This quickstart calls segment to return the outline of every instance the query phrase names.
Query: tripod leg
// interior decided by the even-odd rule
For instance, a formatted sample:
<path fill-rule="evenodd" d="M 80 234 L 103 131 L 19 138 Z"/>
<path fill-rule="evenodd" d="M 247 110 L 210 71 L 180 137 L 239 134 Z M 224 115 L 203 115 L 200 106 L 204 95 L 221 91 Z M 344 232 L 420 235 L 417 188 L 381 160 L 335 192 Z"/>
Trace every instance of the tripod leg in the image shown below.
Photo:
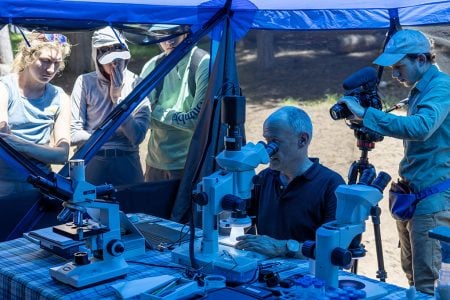
<path fill-rule="evenodd" d="M 385 282 L 385 281 L 387 277 L 387 272 L 385 271 L 383 253 L 381 237 L 380 226 L 380 218 L 381 210 L 377 204 L 376 206 L 372 207 L 371 210 L 371 215 L 374 228 L 374 231 L 376 250 L 378 266 L 377 277 L 381 280 L 379 281 Z"/>
<path fill-rule="evenodd" d="M 358 261 L 356 258 L 353 262 L 351 269 L 351 272 L 355 274 L 357 274 Z"/>
<path fill-rule="evenodd" d="M 356 184 L 357 180 L 358 180 L 359 164 L 357 161 L 354 161 L 351 166 L 349 170 L 348 177 L 348 184 Z"/>

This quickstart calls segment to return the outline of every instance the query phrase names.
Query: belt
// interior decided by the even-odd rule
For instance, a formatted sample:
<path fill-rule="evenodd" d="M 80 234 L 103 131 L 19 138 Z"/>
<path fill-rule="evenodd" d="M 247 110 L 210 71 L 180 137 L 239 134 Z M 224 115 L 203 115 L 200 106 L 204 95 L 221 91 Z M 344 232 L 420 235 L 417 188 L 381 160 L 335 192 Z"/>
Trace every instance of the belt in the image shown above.
<path fill-rule="evenodd" d="M 96 154 L 97 156 L 108 157 L 116 157 L 121 156 L 130 155 L 136 152 L 137 151 L 131 151 L 116 149 L 100 149 Z"/>

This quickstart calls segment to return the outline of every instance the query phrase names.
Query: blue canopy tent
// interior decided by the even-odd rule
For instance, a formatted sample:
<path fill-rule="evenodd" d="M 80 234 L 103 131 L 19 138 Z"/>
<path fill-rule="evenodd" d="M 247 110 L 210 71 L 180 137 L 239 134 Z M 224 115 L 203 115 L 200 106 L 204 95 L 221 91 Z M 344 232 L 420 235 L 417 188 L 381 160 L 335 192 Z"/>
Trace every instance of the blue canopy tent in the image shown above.
<path fill-rule="evenodd" d="M 285 0 L 277 1 L 255 0 L 233 0 L 230 9 L 233 14 L 231 25 L 232 29 L 246 31 L 250 28 L 263 29 L 290 30 L 322 30 L 345 29 L 389 28 L 391 16 L 397 15 L 402 25 L 407 26 L 439 24 L 447 23 L 449 18 L 449 1 L 439 0 L 364 0 L 360 1 L 346 0 L 329 0 L 307 1 Z M 173 24 L 188 24 L 200 26 L 225 5 L 226 0 L 199 1 L 195 0 L 169 0 L 163 1 L 151 0 L 11 0 L 1 0 L 0 23 L 20 25 L 38 25 L 52 29 L 90 29 L 106 25 L 164 23 Z"/>
<path fill-rule="evenodd" d="M 177 62 L 203 36 L 209 33 L 212 39 L 212 57 L 215 62 L 205 103 L 200 116 L 199 125 L 194 135 L 184 177 L 181 183 L 176 202 L 179 208 L 174 217 L 177 221 L 183 219 L 189 207 L 189 195 L 194 184 L 203 176 L 212 172 L 215 167 L 213 157 L 222 148 L 219 102 L 225 94 L 221 93 L 224 82 L 231 82 L 235 87 L 239 86 L 234 57 L 234 44 L 251 29 L 286 30 L 314 30 L 373 29 L 382 28 L 394 30 L 397 25 L 410 26 L 445 24 L 450 23 L 450 1 L 416 0 L 363 0 L 357 2 L 353 0 L 328 0 L 308 1 L 286 0 L 275 1 L 255 0 L 214 0 L 208 1 L 184 0 L 0 0 L 0 26 L 8 24 L 41 30 L 91 30 L 108 25 L 118 28 L 129 29 L 136 25 L 158 23 L 191 25 L 191 38 L 181 45 L 149 75 L 105 121 L 86 144 L 75 154 L 74 158 L 82 158 L 88 161 L 121 123 Z M 2 148 L 0 154 L 3 159 L 16 160 Z M 67 166 L 60 171 L 60 176 L 67 176 Z M 209 128 L 210 132 L 205 132 L 204 128 Z"/>

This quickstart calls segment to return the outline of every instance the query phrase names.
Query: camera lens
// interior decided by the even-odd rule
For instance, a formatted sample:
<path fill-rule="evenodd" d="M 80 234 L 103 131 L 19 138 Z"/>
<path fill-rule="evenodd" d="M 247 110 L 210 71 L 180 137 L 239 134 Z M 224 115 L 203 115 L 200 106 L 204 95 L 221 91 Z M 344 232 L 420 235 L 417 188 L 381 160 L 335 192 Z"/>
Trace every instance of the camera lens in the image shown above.
<path fill-rule="evenodd" d="M 345 104 L 343 104 L 337 103 L 330 108 L 330 114 L 332 118 L 332 119 L 337 120 L 346 118 L 352 115 L 351 111 L 349 110 Z"/>

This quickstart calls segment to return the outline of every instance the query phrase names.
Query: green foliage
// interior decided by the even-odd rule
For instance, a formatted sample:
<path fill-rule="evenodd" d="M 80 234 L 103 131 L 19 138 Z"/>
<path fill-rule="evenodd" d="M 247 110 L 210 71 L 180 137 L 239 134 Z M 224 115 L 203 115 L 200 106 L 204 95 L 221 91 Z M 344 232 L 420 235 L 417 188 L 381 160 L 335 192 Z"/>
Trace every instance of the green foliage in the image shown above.
<path fill-rule="evenodd" d="M 129 43 L 129 48 L 133 59 L 140 60 L 144 60 L 146 61 L 155 56 L 162 52 L 161 51 L 158 46 L 159 45 L 153 44 L 154 45 L 143 46 Z M 209 39 L 203 39 L 198 43 L 198 47 L 207 50 L 205 51 L 209 51 Z"/>
<path fill-rule="evenodd" d="M 344 95 L 337 94 L 333 93 L 335 94 L 325 94 L 325 99 L 321 100 L 317 100 L 320 102 L 333 104 L 337 102 L 337 100 L 343 96 Z"/>
<path fill-rule="evenodd" d="M 380 92 L 381 99 L 383 103 L 383 109 L 385 109 L 396 104 L 399 100 L 398 98 L 391 95 L 381 95 L 381 93 Z"/>
<path fill-rule="evenodd" d="M 157 45 L 144 46 L 132 44 L 129 44 L 129 48 L 133 59 L 137 59 L 144 60 L 146 61 L 160 53 L 160 51 Z"/>
<path fill-rule="evenodd" d="M 23 38 L 21 34 L 14 33 L 10 32 L 10 37 L 12 48 L 13 53 L 15 54 L 17 51 L 19 43 L 23 40 Z"/>
<path fill-rule="evenodd" d="M 300 99 L 292 98 L 294 97 L 290 97 L 282 99 L 280 104 L 283 106 L 291 105 L 295 105 L 300 104 L 298 103 L 302 101 Z"/>

